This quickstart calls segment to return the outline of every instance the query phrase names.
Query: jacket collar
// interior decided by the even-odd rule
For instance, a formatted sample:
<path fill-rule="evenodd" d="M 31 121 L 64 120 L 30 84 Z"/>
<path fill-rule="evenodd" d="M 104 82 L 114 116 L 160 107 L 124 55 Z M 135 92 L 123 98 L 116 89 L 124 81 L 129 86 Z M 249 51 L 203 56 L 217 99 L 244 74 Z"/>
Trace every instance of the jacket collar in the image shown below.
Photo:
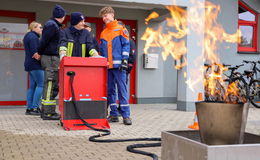
<path fill-rule="evenodd" d="M 30 31 L 33 33 L 34 33 L 39 39 L 40 35 L 34 31 Z"/>
<path fill-rule="evenodd" d="M 70 26 L 70 28 L 69 28 L 72 33 L 72 34 L 77 33 L 81 33 L 82 31 L 83 30 L 79 30 L 74 27 L 75 26 Z"/>
<path fill-rule="evenodd" d="M 118 26 L 118 22 L 119 21 L 115 20 L 111 22 L 107 24 L 106 23 L 106 28 L 111 29 L 116 28 L 114 27 Z"/>
<path fill-rule="evenodd" d="M 60 27 L 63 25 L 54 18 L 51 19 Z"/>

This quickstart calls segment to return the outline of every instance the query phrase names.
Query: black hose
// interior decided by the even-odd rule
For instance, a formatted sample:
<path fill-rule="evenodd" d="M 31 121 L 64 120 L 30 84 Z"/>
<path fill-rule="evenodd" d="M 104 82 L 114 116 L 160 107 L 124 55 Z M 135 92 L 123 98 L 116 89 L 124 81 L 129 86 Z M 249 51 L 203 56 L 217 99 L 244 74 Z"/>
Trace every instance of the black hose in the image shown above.
<path fill-rule="evenodd" d="M 134 148 L 140 148 L 155 147 L 160 147 L 161 145 L 161 143 L 150 143 L 148 144 L 135 144 L 127 146 L 127 151 L 134 153 L 140 154 L 152 157 L 153 159 L 154 160 L 158 160 L 158 156 L 156 154 L 152 153 L 139 150 L 135 150 Z"/>
<path fill-rule="evenodd" d="M 69 72 L 67 72 L 67 74 L 70 78 L 70 83 L 72 98 L 72 102 L 77 115 L 79 116 L 79 118 L 85 126 L 96 131 L 103 132 L 103 134 L 94 135 L 89 137 L 89 141 L 93 142 L 104 143 L 122 142 L 137 141 L 161 141 L 161 138 L 142 138 L 124 139 L 97 139 L 97 138 L 110 135 L 111 134 L 110 130 L 106 129 L 98 129 L 92 126 L 82 118 L 80 114 L 78 109 L 74 91 L 73 84 L 75 73 L 76 72 L 71 71 Z M 147 144 L 136 144 L 127 146 L 127 151 L 134 153 L 140 154 L 152 157 L 153 159 L 154 160 L 158 160 L 158 156 L 156 154 L 139 150 L 133 149 L 136 148 L 154 147 L 158 147 L 161 146 L 161 143 L 153 143 L 149 144 L 145 143 Z"/>

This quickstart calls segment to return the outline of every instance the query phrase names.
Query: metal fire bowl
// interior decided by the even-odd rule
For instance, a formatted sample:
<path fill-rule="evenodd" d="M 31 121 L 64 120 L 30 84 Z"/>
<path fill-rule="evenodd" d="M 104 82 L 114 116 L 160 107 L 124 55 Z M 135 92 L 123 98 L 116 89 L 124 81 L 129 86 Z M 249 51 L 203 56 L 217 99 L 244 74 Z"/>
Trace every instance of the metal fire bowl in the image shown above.
<path fill-rule="evenodd" d="M 196 108 L 200 130 L 201 141 L 206 144 L 211 145 L 215 145 L 236 144 L 241 144 L 243 143 L 245 128 L 248 112 L 248 104 L 229 104 L 225 103 L 207 102 L 196 102 Z"/>

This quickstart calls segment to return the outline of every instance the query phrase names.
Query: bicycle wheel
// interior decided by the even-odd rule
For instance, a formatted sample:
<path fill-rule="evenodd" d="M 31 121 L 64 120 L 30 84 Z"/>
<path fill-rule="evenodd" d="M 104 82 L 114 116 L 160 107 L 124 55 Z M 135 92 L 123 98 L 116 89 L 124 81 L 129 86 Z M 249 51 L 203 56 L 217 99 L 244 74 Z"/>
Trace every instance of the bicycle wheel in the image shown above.
<path fill-rule="evenodd" d="M 252 105 L 253 105 L 257 108 L 260 108 L 260 80 L 254 80 L 250 83 L 249 88 L 249 99 Z"/>

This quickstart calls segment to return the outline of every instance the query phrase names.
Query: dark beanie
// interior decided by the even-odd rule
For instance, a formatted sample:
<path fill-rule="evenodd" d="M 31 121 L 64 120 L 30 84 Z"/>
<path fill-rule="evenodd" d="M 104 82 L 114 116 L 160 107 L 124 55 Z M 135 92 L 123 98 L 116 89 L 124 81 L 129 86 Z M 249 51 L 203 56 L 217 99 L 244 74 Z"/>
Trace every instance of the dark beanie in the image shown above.
<path fill-rule="evenodd" d="M 84 17 L 82 13 L 78 12 L 72 12 L 71 15 L 70 19 L 70 23 L 72 26 L 77 25 L 80 21 L 84 20 Z"/>
<path fill-rule="evenodd" d="M 54 7 L 53 12 L 53 18 L 60 18 L 64 17 L 66 13 L 64 9 L 59 5 L 56 4 Z"/>

